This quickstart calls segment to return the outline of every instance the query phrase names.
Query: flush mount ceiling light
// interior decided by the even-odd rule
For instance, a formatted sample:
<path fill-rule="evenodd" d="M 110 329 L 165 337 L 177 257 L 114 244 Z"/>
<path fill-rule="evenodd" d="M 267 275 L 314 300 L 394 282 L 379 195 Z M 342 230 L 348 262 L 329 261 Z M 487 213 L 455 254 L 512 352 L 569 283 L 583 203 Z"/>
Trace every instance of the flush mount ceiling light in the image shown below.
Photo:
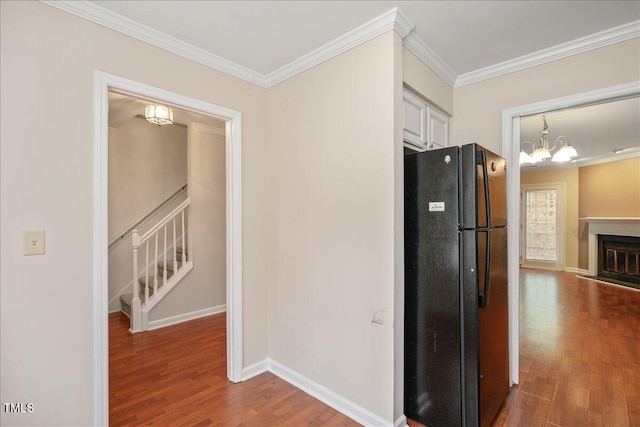
<path fill-rule="evenodd" d="M 145 109 L 145 118 L 150 122 L 159 126 L 169 124 L 173 124 L 173 111 L 169 108 L 164 106 L 158 105 L 148 105 Z"/>
<path fill-rule="evenodd" d="M 539 142 L 523 141 L 521 144 L 521 149 L 519 159 L 519 165 L 532 164 L 544 161 L 549 158 L 554 162 L 567 162 L 578 156 L 576 150 L 570 145 L 568 137 L 564 136 L 557 137 L 553 145 L 553 147 L 549 148 L 548 131 L 548 126 L 544 114 L 542 118 L 544 124 Z M 522 147 L 528 143 L 531 147 L 531 153 L 527 153 Z M 558 147 L 560 148 L 552 157 L 551 152 Z"/>

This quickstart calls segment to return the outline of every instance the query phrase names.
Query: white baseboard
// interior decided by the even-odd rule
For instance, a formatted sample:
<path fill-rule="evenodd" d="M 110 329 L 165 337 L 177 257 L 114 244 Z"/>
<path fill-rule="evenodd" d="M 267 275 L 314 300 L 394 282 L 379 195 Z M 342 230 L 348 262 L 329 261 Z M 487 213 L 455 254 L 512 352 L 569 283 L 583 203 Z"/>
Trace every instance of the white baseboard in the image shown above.
<path fill-rule="evenodd" d="M 588 274 L 588 270 L 577 268 L 579 267 L 565 267 L 565 271 L 567 272 L 579 274 Z"/>
<path fill-rule="evenodd" d="M 168 326 L 173 325 L 203 317 L 224 312 L 226 311 L 226 304 L 216 306 L 191 312 L 152 321 L 148 323 L 148 330 L 152 330 L 157 329 Z"/>
<path fill-rule="evenodd" d="M 267 359 L 268 370 L 274 374 L 338 411 L 359 423 L 365 426 L 386 427 L 394 427 L 392 423 L 323 386 L 307 378 L 301 374 L 271 359 Z"/>
<path fill-rule="evenodd" d="M 407 420 L 407 419 L 405 415 L 401 415 L 396 421 L 395 420 L 394 427 L 408 427 Z"/>
<path fill-rule="evenodd" d="M 266 359 L 264 360 L 249 366 L 243 369 L 242 381 L 245 381 L 268 371 L 268 360 Z"/>

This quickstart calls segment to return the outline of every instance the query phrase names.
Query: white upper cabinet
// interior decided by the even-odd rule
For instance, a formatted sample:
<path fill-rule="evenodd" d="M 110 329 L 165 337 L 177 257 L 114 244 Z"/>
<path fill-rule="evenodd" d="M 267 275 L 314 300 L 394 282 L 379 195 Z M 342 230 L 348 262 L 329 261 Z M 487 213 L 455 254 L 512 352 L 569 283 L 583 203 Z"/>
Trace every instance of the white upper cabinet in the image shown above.
<path fill-rule="evenodd" d="M 403 95 L 403 130 L 405 144 L 415 149 L 424 149 L 427 138 L 426 129 L 427 131 L 427 107 L 424 101 L 405 89 Z"/>
<path fill-rule="evenodd" d="M 448 146 L 448 116 L 442 113 L 429 104 L 424 100 L 408 90 L 406 88 L 403 93 L 403 131 L 405 146 L 417 151 L 424 151 Z"/>
<path fill-rule="evenodd" d="M 427 114 L 428 142 L 427 149 L 443 148 L 448 146 L 448 117 L 433 108 L 428 108 Z"/>

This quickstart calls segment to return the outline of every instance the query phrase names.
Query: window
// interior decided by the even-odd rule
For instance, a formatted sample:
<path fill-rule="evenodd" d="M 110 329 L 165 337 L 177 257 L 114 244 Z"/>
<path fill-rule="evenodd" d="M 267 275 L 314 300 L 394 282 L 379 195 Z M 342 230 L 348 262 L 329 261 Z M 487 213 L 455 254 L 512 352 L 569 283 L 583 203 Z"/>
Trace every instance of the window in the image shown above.
<path fill-rule="evenodd" d="M 564 217 L 564 184 L 542 184 L 540 185 L 523 185 L 521 193 L 522 202 L 521 249 L 521 262 L 522 266 L 564 270 L 564 235 L 563 231 Z"/>

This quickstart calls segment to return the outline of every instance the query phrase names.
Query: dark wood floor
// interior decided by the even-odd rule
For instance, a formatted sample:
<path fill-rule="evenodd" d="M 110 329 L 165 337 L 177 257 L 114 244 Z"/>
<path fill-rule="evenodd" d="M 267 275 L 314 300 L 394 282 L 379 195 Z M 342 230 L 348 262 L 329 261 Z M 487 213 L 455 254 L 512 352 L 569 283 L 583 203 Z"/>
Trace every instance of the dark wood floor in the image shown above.
<path fill-rule="evenodd" d="M 157 425 L 162 426 L 240 426 L 245 427 L 296 426 L 358 426 L 355 422 L 270 373 L 266 373 L 239 384 L 230 383 L 226 376 L 225 313 L 215 315 L 157 330 L 132 335 L 128 332 L 129 322 L 127 317 L 120 313 L 109 314 L 109 409 L 110 425 L 119 426 Z"/>
<path fill-rule="evenodd" d="M 495 421 L 493 426 L 640 426 L 640 292 L 577 278 L 575 274 L 540 270 L 522 269 L 521 277 L 520 384 L 513 388 Z M 226 378 L 226 354 L 224 313 L 158 330 L 131 335 L 128 331 L 128 319 L 119 313 L 110 314 L 110 425 L 233 426 L 353 426 L 358 424 L 271 374 L 266 373 L 240 384 L 229 383 Z"/>
<path fill-rule="evenodd" d="M 530 426 L 552 427 L 561 426 L 640 426 L 640 291 L 580 279 L 573 273 L 528 269 L 521 269 L 520 282 L 520 384 L 512 389 L 493 423 L 493 427 Z M 422 425 L 410 420 L 410 426 L 417 427 Z"/>
<path fill-rule="evenodd" d="M 520 352 L 520 385 L 512 390 L 493 426 L 640 426 L 640 291 L 604 284 L 576 277 L 573 273 L 554 272 L 542 270 L 521 269 Z"/>

